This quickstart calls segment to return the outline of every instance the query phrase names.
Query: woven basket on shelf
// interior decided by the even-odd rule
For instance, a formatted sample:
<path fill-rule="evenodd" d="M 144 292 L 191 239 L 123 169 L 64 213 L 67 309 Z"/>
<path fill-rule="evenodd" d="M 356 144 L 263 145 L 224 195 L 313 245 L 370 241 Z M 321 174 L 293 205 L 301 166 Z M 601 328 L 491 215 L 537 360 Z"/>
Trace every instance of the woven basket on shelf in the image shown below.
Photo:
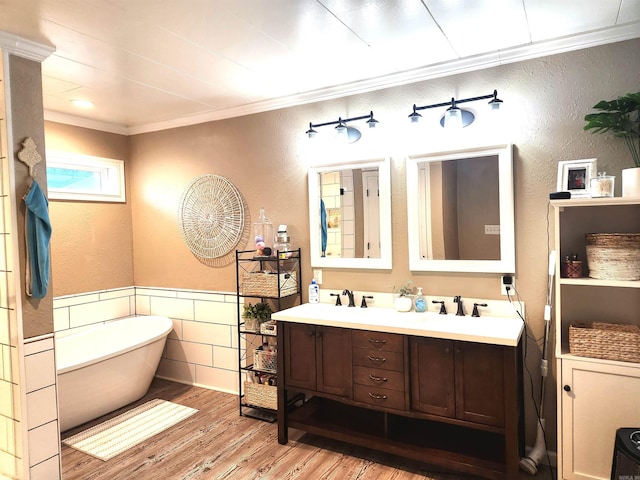
<path fill-rule="evenodd" d="M 590 324 L 577 324 L 569 326 L 569 345 L 570 353 L 575 355 L 593 358 L 640 363 L 640 328 L 633 325 L 623 325 L 594 322 Z"/>
<path fill-rule="evenodd" d="M 260 350 L 256 349 L 254 352 L 254 366 L 257 370 L 261 370 L 275 373 L 277 370 L 277 353 L 272 351 Z"/>
<path fill-rule="evenodd" d="M 262 297 L 278 297 L 278 280 L 280 284 L 280 296 L 284 297 L 290 295 L 297 293 L 296 272 L 278 274 L 270 273 L 252 273 L 244 272 L 242 275 L 242 295 L 252 295 Z"/>
<path fill-rule="evenodd" d="M 591 233 L 586 235 L 586 252 L 589 270 L 589 277 L 596 279 L 609 280 L 640 280 L 640 233 Z"/>
<path fill-rule="evenodd" d="M 245 403 L 254 406 L 276 410 L 277 408 L 277 387 L 273 386 L 244 381 Z"/>

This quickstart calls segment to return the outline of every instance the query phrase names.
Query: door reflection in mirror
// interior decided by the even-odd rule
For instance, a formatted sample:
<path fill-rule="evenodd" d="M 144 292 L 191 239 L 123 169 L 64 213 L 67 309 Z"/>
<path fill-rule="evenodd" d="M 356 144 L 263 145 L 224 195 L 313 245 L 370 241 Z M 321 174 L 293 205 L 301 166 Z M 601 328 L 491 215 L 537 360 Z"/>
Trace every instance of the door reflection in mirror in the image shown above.
<path fill-rule="evenodd" d="M 423 233 L 420 237 L 420 258 L 432 260 L 500 260 L 500 247 L 499 168 L 498 155 L 442 161 L 425 161 L 418 165 L 420 205 L 420 229 Z"/>
<path fill-rule="evenodd" d="M 319 176 L 320 204 L 320 213 L 321 257 L 344 258 L 380 258 L 380 237 L 379 176 L 377 168 L 358 168 L 322 172 Z"/>
<path fill-rule="evenodd" d="M 512 144 L 492 146 L 483 146 L 454 151 L 427 153 L 406 158 L 409 265 L 412 271 L 515 273 L 515 246 Z"/>

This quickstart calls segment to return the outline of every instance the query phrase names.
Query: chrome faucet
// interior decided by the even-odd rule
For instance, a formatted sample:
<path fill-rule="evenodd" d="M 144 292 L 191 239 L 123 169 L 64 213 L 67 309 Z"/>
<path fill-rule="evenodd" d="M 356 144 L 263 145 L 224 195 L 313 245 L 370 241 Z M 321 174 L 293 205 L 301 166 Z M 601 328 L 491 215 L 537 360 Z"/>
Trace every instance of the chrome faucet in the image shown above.
<path fill-rule="evenodd" d="M 355 304 L 353 291 L 351 291 L 347 289 L 345 289 L 344 291 L 343 289 L 342 295 L 347 295 L 349 299 L 349 302 L 348 307 L 355 307 Z"/>
<path fill-rule="evenodd" d="M 455 296 L 453 300 L 457 305 L 457 311 L 456 315 L 459 316 L 465 316 L 462 299 L 461 296 Z"/>

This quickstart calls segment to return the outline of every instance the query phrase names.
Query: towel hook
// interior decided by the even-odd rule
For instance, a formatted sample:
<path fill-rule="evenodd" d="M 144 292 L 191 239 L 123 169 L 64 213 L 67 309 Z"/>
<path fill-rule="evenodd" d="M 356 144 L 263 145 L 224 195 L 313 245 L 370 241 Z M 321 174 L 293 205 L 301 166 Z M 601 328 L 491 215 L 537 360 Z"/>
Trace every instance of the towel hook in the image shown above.
<path fill-rule="evenodd" d="M 37 146 L 35 142 L 31 137 L 27 137 L 22 144 L 23 148 L 18 154 L 18 159 L 29 167 L 29 176 L 34 179 L 34 170 L 36 165 L 42 161 L 42 157 L 37 151 Z"/>

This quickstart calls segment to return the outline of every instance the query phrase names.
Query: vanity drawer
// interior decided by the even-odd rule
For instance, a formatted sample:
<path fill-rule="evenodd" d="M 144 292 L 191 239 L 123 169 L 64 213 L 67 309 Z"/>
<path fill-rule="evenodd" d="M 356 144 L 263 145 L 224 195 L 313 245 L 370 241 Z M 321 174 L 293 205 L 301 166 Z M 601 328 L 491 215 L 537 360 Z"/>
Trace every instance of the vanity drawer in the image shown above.
<path fill-rule="evenodd" d="M 399 410 L 405 410 L 405 398 L 404 393 L 405 392 L 354 384 L 354 399 L 355 401 L 375 406 Z"/>
<path fill-rule="evenodd" d="M 361 330 L 352 330 L 352 344 L 354 348 L 373 348 L 380 350 L 398 352 L 403 352 L 403 335 Z"/>
<path fill-rule="evenodd" d="M 374 349 L 360 348 L 353 348 L 353 365 L 356 366 L 373 367 L 378 369 L 398 371 L 400 372 L 404 371 L 404 356 L 402 352 L 396 352 L 382 351 Z"/>
<path fill-rule="evenodd" d="M 401 371 L 392 371 L 360 366 L 355 366 L 353 369 L 353 383 L 370 387 L 375 387 L 399 391 L 404 392 L 404 373 Z"/>

